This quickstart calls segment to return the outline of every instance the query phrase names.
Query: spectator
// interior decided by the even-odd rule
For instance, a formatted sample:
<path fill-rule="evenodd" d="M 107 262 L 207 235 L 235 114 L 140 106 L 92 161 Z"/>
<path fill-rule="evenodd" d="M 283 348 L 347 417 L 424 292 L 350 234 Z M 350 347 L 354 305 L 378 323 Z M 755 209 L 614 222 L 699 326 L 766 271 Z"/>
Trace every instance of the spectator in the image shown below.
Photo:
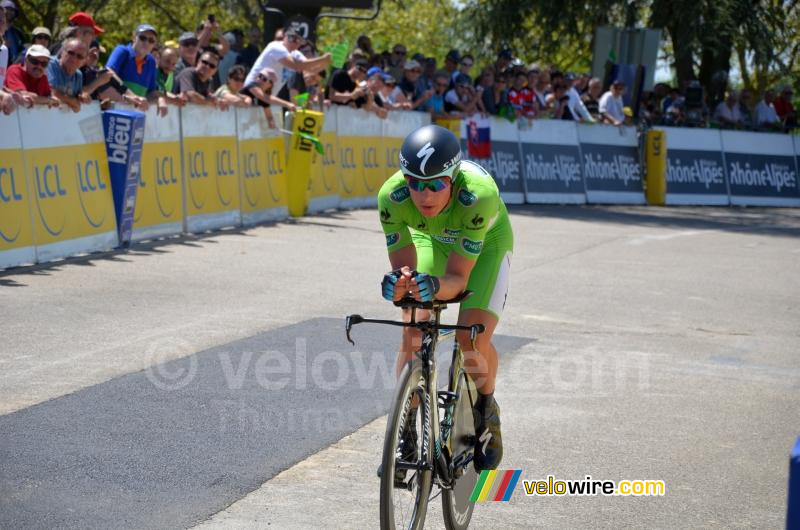
<path fill-rule="evenodd" d="M 235 65 L 230 68 L 226 79 L 226 83 L 215 91 L 214 96 L 227 102 L 233 106 L 246 107 L 251 106 L 253 102 L 251 97 L 241 93 L 240 92 L 244 86 L 244 81 L 247 73 L 243 65 Z"/>
<path fill-rule="evenodd" d="M 768 89 L 765 92 L 762 100 L 755 106 L 755 126 L 759 129 L 764 130 L 779 131 L 783 129 L 783 124 L 774 107 L 775 95 L 774 90 Z"/>
<path fill-rule="evenodd" d="M 48 28 L 44 27 L 36 27 L 31 33 L 31 44 L 39 44 L 49 49 L 52 41 L 52 34 Z M 23 64 L 26 49 L 16 58 L 15 62 Z"/>
<path fill-rule="evenodd" d="M 793 92 L 791 87 L 787 85 L 781 91 L 780 97 L 776 98 L 774 102 L 774 105 L 776 112 L 786 128 L 789 129 L 797 127 L 797 116 L 792 101 Z"/>
<path fill-rule="evenodd" d="M 449 115 L 445 112 L 444 97 L 450 85 L 450 74 L 446 71 L 438 71 L 434 77 L 434 93 L 426 102 L 422 108 L 431 114 L 432 119 L 443 118 L 449 118 Z"/>
<path fill-rule="evenodd" d="M 374 66 L 369 69 L 367 73 L 366 88 L 366 95 L 367 101 L 363 108 L 375 113 L 381 118 L 386 118 L 388 109 L 384 108 L 383 101 L 379 96 L 380 92 L 384 87 L 383 76 L 385 75 L 383 71 L 380 67 Z"/>
<path fill-rule="evenodd" d="M 404 96 L 406 101 L 411 103 L 410 108 L 415 109 L 424 104 L 427 99 L 433 95 L 433 90 L 429 90 L 424 82 L 421 78 L 422 70 L 421 64 L 417 60 L 413 59 L 405 63 L 403 78 L 398 85 Z"/>
<path fill-rule="evenodd" d="M 355 108 L 363 106 L 367 103 L 366 94 L 366 83 L 360 84 L 366 80 L 368 68 L 367 60 L 357 59 L 348 70 L 340 69 L 334 72 L 331 79 L 329 98 L 332 103 L 343 105 L 349 105 Z"/>
<path fill-rule="evenodd" d="M 18 14 L 18 10 L 16 4 L 11 0 L 1 0 L 0 7 L 4 11 L 6 22 L 6 28 L 4 33 L 0 35 L 8 49 L 9 56 L 8 63 L 9 65 L 15 62 L 18 57 L 22 54 L 25 40 L 24 33 L 18 28 L 14 24 Z"/>
<path fill-rule="evenodd" d="M 197 36 L 194 32 L 183 32 L 178 39 L 179 47 L 179 59 L 176 64 L 174 70 L 174 75 L 178 76 L 184 68 L 196 66 L 199 48 L 198 45 L 199 42 Z"/>
<path fill-rule="evenodd" d="M 167 110 L 165 97 L 159 93 L 156 80 L 156 74 L 157 66 L 155 58 L 150 54 L 157 44 L 158 36 L 157 32 L 151 24 L 139 24 L 133 35 L 133 42 L 127 45 L 119 45 L 113 50 L 106 66 L 117 75 L 123 83 L 137 98 L 127 98 L 142 110 L 146 111 L 148 107 L 148 102 L 156 102 L 158 109 L 158 114 L 162 116 L 166 115 Z"/>
<path fill-rule="evenodd" d="M 381 100 L 383 104 L 383 107 L 392 110 L 411 110 L 411 101 L 407 100 L 401 89 L 398 87 L 397 82 L 390 74 L 384 74 L 383 79 L 383 86 L 377 95 Z"/>
<path fill-rule="evenodd" d="M 428 57 L 422 64 L 423 68 L 423 72 L 420 78 L 422 83 L 426 90 L 434 90 L 435 78 L 437 70 L 437 63 L 435 57 Z"/>
<path fill-rule="evenodd" d="M 309 97 L 308 101 L 311 108 L 323 109 L 325 104 L 321 87 L 322 81 L 325 77 L 327 71 L 323 70 L 319 72 L 306 71 L 300 72 L 296 71 L 292 72 L 287 82 L 277 95 L 281 99 L 287 101 L 295 102 L 298 95 L 307 93 Z"/>
<path fill-rule="evenodd" d="M 17 105 L 13 95 L 0 89 L 0 112 L 6 115 L 10 115 L 16 109 Z"/>
<path fill-rule="evenodd" d="M 540 72 L 536 80 L 536 84 L 532 89 L 538 105 L 540 109 L 544 109 L 547 105 L 546 98 L 549 93 L 550 81 L 551 81 L 549 71 L 540 69 L 537 65 L 534 67 Z"/>
<path fill-rule="evenodd" d="M 454 74 L 454 84 L 455 82 L 455 77 L 458 77 L 459 73 L 467 77 L 470 83 L 472 83 L 472 78 L 470 74 L 471 69 L 474 64 L 474 57 L 470 54 L 465 54 L 461 59 L 459 63 L 459 68 L 458 72 Z"/>
<path fill-rule="evenodd" d="M 507 78 L 505 73 L 495 73 L 495 68 L 489 67 L 484 74 L 484 82 L 492 81 L 492 85 L 485 88 L 482 93 L 482 100 L 483 106 L 486 112 L 493 115 L 499 115 L 503 107 L 508 105 L 507 94 Z"/>
<path fill-rule="evenodd" d="M 300 53 L 295 53 L 303 43 L 303 38 L 294 28 L 290 28 L 285 31 L 283 41 L 273 41 L 265 47 L 247 76 L 246 85 L 252 83 L 263 68 L 268 67 L 275 71 L 278 79 L 275 89 L 276 94 L 280 90 L 288 79 L 290 70 L 301 71 L 320 71 L 329 65 L 332 59 L 331 54 L 327 53 L 320 57 L 312 59 L 304 59 Z"/>
<path fill-rule="evenodd" d="M 524 117 L 531 119 L 536 117 L 538 109 L 536 105 L 536 101 L 532 90 L 526 86 L 527 80 L 527 74 L 524 72 L 517 72 L 513 78 L 513 85 L 509 90 L 507 96 L 509 104 L 514 108 L 517 117 Z"/>
<path fill-rule="evenodd" d="M 90 45 L 85 64 L 80 69 L 83 76 L 83 89 L 84 99 L 107 99 L 108 94 L 114 92 L 113 87 L 109 84 L 114 78 L 114 72 L 106 68 L 101 69 L 97 67 L 101 51 L 101 47 L 98 41 L 94 40 Z"/>
<path fill-rule="evenodd" d="M 250 97 L 255 104 L 263 108 L 264 114 L 270 128 L 275 128 L 276 126 L 270 106 L 273 99 L 271 95 L 273 89 L 278 80 L 277 73 L 269 67 L 265 67 L 259 72 L 254 81 L 249 83 L 245 82 L 245 86 L 239 93 Z"/>
<path fill-rule="evenodd" d="M 404 67 L 406 60 L 407 50 L 405 46 L 401 44 L 395 44 L 392 50 L 392 52 L 388 60 L 388 64 L 386 65 L 387 73 L 397 79 L 402 78 L 404 71 Z"/>
<path fill-rule="evenodd" d="M 752 92 L 748 89 L 743 89 L 740 94 L 739 101 L 739 110 L 742 117 L 742 124 L 745 129 L 752 130 L 757 129 L 757 123 L 753 111 L 754 108 L 752 98 Z"/>
<path fill-rule="evenodd" d="M 593 123 L 594 120 L 583 103 L 583 102 L 578 91 L 574 85 L 576 78 L 574 74 L 569 73 L 564 76 L 565 85 L 567 89 L 566 93 L 569 98 L 570 115 L 577 121 L 584 122 Z"/>
<path fill-rule="evenodd" d="M 239 29 L 234 29 L 225 33 L 223 37 L 227 42 L 229 46 L 229 50 L 223 55 L 218 72 L 218 74 L 221 80 L 228 80 L 228 70 L 234 65 L 240 63 L 240 56 L 244 48 L 244 33 Z"/>
<path fill-rule="evenodd" d="M 53 97 L 46 72 L 51 57 L 49 51 L 41 45 L 33 45 L 27 50 L 24 64 L 12 64 L 8 70 L 4 85 L 7 90 L 15 94 L 24 101 L 24 106 L 30 107 L 34 104 L 55 107 L 59 106 L 59 100 Z"/>
<path fill-rule="evenodd" d="M 252 68 L 261 52 L 263 46 L 262 41 L 262 33 L 259 27 L 252 27 L 248 33 L 248 44 L 242 51 L 240 57 L 240 64 L 244 65 L 248 71 Z"/>
<path fill-rule="evenodd" d="M 473 87 L 469 76 L 464 74 L 459 74 L 454 81 L 455 87 L 447 92 L 444 97 L 445 105 L 445 111 L 453 117 L 466 117 L 471 115 L 478 111 L 478 101 L 480 101 L 480 95 Z"/>
<path fill-rule="evenodd" d="M 459 72 L 457 72 L 459 63 L 461 59 L 459 51 L 456 49 L 450 49 L 445 58 L 444 70 L 448 73 L 449 83 L 449 89 L 452 89 L 454 87 L 455 75 Z"/>
<path fill-rule="evenodd" d="M 211 80 L 218 67 L 220 56 L 212 49 L 208 49 L 201 54 L 197 66 L 187 67 L 176 76 L 176 83 L 180 94 L 184 94 L 188 102 L 215 107 L 221 110 L 227 110 L 228 106 L 226 101 L 216 98 L 211 91 Z"/>
<path fill-rule="evenodd" d="M 594 120 L 599 122 L 603 119 L 599 109 L 599 101 L 602 94 L 602 83 L 600 79 L 595 77 L 588 82 L 588 91 L 581 97 L 585 107 Z"/>
<path fill-rule="evenodd" d="M 740 128 L 743 124 L 741 112 L 740 113 L 738 102 L 739 99 L 736 91 L 728 91 L 726 99 L 718 104 L 714 113 L 714 119 L 724 128 Z"/>
<path fill-rule="evenodd" d="M 510 64 L 513 59 L 513 55 L 510 49 L 504 48 L 498 53 L 497 58 L 493 65 L 494 69 L 495 76 L 501 73 L 504 73 Z"/>
<path fill-rule="evenodd" d="M 167 95 L 168 103 L 170 98 L 170 94 L 175 94 L 175 68 L 179 58 L 178 52 L 175 48 L 169 47 L 164 47 L 161 51 L 157 67 L 156 78 L 156 83 L 158 90 Z"/>
<path fill-rule="evenodd" d="M 88 46 L 78 39 L 74 38 L 64 41 L 59 59 L 51 56 L 47 71 L 47 76 L 53 95 L 74 112 L 80 112 L 81 104 L 91 102 L 83 93 L 83 77 L 80 68 L 88 54 Z"/>
<path fill-rule="evenodd" d="M 621 79 L 617 79 L 612 82 L 610 89 L 602 95 L 599 101 L 599 111 L 602 117 L 603 123 L 615 125 L 620 125 L 624 124 L 625 118 L 623 108 L 624 106 L 622 98 L 626 88 L 624 83 Z"/>
<path fill-rule="evenodd" d="M 569 107 L 569 97 L 567 94 L 567 86 L 563 78 L 557 77 L 552 86 L 552 92 L 546 98 L 549 111 L 550 110 L 552 119 L 567 120 L 574 120 L 574 117 Z M 620 113 L 623 117 L 619 124 L 624 121 L 624 114 L 620 106 Z"/>
<path fill-rule="evenodd" d="M 366 35 L 362 34 L 357 38 L 355 51 L 362 55 L 369 60 L 376 55 L 370 38 Z"/>
<path fill-rule="evenodd" d="M 543 96 L 542 101 L 538 101 L 538 97 L 535 90 L 541 71 L 538 65 L 532 65 L 528 67 L 527 74 L 527 87 L 534 93 L 534 97 L 537 101 L 539 108 L 544 108 L 544 98 Z"/>
<path fill-rule="evenodd" d="M 661 107 L 662 113 L 666 115 L 673 104 L 678 103 L 681 98 L 680 92 L 677 87 L 668 87 L 667 95 L 662 99 Z"/>
<path fill-rule="evenodd" d="M 104 29 L 98 26 L 91 15 L 85 12 L 76 12 L 68 18 L 69 24 L 60 34 L 58 41 L 50 48 L 51 56 L 58 56 L 64 43 L 69 39 L 76 38 L 80 40 L 86 45 L 87 49 L 93 40 L 103 33 Z"/>
<path fill-rule="evenodd" d="M 0 86 L 2 88 L 8 68 L 12 63 L 9 50 L 4 41 L 5 29 L 7 25 L 6 17 L 4 9 L 0 9 Z"/>
<path fill-rule="evenodd" d="M 284 40 L 285 34 L 285 30 L 282 28 L 277 28 L 274 34 L 273 41 L 280 42 Z"/>

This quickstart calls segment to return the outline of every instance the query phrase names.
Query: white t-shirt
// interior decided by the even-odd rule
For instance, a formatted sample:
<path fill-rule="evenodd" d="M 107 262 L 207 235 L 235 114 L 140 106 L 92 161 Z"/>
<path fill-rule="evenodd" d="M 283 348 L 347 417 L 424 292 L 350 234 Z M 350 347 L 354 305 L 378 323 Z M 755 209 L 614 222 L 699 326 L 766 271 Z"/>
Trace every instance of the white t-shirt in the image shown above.
<path fill-rule="evenodd" d="M 594 122 L 594 120 L 589 113 L 584 104 L 576 88 L 573 86 L 566 92 L 569 98 L 568 105 L 574 119 L 590 122 Z"/>
<path fill-rule="evenodd" d="M 4 87 L 4 82 L 7 72 L 9 65 L 9 52 L 7 46 L 4 44 L 0 44 L 0 88 Z"/>
<path fill-rule="evenodd" d="M 614 97 L 613 93 L 609 90 L 600 97 L 599 104 L 599 113 L 607 113 L 620 122 L 624 122 L 625 117 L 624 112 L 624 106 L 622 97 Z"/>
<path fill-rule="evenodd" d="M 756 118 L 756 125 L 767 124 L 773 124 L 778 123 L 781 121 L 776 112 L 773 103 L 767 104 L 763 99 L 755 106 Z"/>
<path fill-rule="evenodd" d="M 721 101 L 718 105 L 713 116 L 717 119 L 724 118 L 729 122 L 738 123 L 742 123 L 742 116 L 737 103 L 732 109 L 727 105 L 725 101 Z"/>
<path fill-rule="evenodd" d="M 255 81 L 258 74 L 263 68 L 268 67 L 274 70 L 278 77 L 278 81 L 271 92 L 276 95 L 288 80 L 291 70 L 286 68 L 280 61 L 290 56 L 296 61 L 300 61 L 301 53 L 290 53 L 285 46 L 282 41 L 271 41 L 265 48 L 259 56 L 247 76 L 245 82 L 245 86 L 251 84 Z"/>

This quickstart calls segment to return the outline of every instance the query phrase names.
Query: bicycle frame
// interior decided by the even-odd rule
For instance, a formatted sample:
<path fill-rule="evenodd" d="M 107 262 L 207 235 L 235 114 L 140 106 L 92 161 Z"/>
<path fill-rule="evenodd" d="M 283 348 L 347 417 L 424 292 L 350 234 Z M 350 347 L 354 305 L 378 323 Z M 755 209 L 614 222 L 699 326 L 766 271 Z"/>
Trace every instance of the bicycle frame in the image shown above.
<path fill-rule="evenodd" d="M 410 322 L 365 318 L 360 315 L 351 315 L 346 318 L 346 335 L 349 342 L 355 344 L 350 335 L 352 326 L 361 323 L 373 323 L 416 328 L 423 332 L 422 345 L 414 354 L 422 363 L 423 376 L 428 384 L 424 403 L 421 408 L 423 425 L 430 421 L 434 453 L 434 475 L 442 488 L 452 488 L 456 478 L 451 460 L 451 456 L 441 449 L 447 447 L 453 425 L 453 413 L 458 397 L 456 392 L 459 375 L 463 367 L 463 357 L 458 342 L 454 341 L 452 356 L 451 373 L 447 391 L 436 390 L 437 372 L 435 361 L 435 353 L 439 340 L 451 337 L 459 330 L 469 331 L 472 349 L 475 350 L 475 340 L 478 334 L 484 332 L 484 326 L 480 324 L 465 326 L 440 324 L 441 312 L 451 303 L 459 302 L 471 294 L 467 291 L 455 299 L 446 301 L 422 302 L 405 299 L 394 303 L 399 307 L 410 307 L 412 311 Z M 432 311 L 431 318 L 424 321 L 416 321 L 416 309 L 427 309 Z M 422 453 L 425 458 L 430 450 L 427 440 L 423 438 Z M 439 406 L 445 409 L 443 422 L 439 420 Z M 400 466 L 410 469 L 418 466 L 404 463 Z M 461 462 L 460 467 L 469 462 Z M 430 402 L 435 400 L 435 406 Z"/>

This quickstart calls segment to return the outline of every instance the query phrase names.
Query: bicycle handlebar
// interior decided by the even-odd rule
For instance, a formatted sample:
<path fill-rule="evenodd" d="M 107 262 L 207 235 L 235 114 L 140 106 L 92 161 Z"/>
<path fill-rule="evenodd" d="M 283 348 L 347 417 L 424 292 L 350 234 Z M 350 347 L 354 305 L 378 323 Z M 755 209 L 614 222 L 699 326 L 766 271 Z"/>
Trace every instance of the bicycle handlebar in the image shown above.
<path fill-rule="evenodd" d="M 426 331 L 451 330 L 461 330 L 470 332 L 470 339 L 473 343 L 477 335 L 484 332 L 485 328 L 483 324 L 475 324 L 467 326 L 439 324 L 436 324 L 429 321 L 417 322 L 405 322 L 377 319 L 370 319 L 356 314 L 346 316 L 346 336 L 348 341 L 353 345 L 355 344 L 350 335 L 351 330 L 354 325 L 362 323 L 373 323 L 391 325 L 402 327 L 411 327 Z"/>

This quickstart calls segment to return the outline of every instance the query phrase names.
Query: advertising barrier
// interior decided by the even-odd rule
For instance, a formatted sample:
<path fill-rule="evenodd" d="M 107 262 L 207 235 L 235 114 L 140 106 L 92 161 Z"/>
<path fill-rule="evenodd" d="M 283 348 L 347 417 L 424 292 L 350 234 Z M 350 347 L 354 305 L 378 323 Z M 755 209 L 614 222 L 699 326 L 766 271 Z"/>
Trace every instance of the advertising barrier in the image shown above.
<path fill-rule="evenodd" d="M 74 113 L 68 109 L 35 108 L 18 110 L 25 167 L 33 198 L 34 222 L 34 237 L 37 247 L 37 261 L 44 262 L 81 253 L 112 249 L 118 241 L 99 104 L 83 105 L 79 113 Z"/>
<path fill-rule="evenodd" d="M 0 269 L 25 264 L 35 263 L 36 257 L 32 219 L 32 196 L 24 165 L 19 122 L 17 113 L 10 116 L 0 114 L 0 128 L 3 132 L 0 136 Z"/>
<path fill-rule="evenodd" d="M 309 193 L 309 201 L 307 210 L 310 214 L 337 208 L 339 204 L 340 183 L 337 167 L 338 154 L 337 141 L 337 112 L 329 110 L 325 112 L 323 126 L 319 137 L 324 149 L 324 155 L 319 154 L 316 150 L 313 152 Z"/>
<path fill-rule="evenodd" d="M 377 148 L 380 144 L 381 125 L 377 116 L 362 109 L 354 109 L 344 106 L 337 106 L 329 109 L 336 113 L 339 179 L 340 185 L 340 208 L 355 208 L 373 206 L 377 205 L 377 192 L 381 181 L 377 169 L 377 161 L 369 158 L 373 154 L 377 158 Z M 384 179 L 389 175 L 382 175 Z"/>
<path fill-rule="evenodd" d="M 493 116 L 490 118 L 491 124 L 491 158 L 472 158 L 468 156 L 466 120 L 462 120 L 461 131 L 461 144 L 464 158 L 473 160 L 482 166 L 495 178 L 502 198 L 508 204 L 524 204 L 526 195 L 518 125 Z"/>
<path fill-rule="evenodd" d="M 533 122 L 533 126 L 519 131 L 526 189 L 526 203 L 582 204 L 586 202 L 585 188 L 581 168 L 581 159 L 575 122 L 562 120 L 542 120 Z"/>
<path fill-rule="evenodd" d="M 183 231 L 184 208 L 183 199 L 183 163 L 181 154 L 180 127 L 180 108 L 170 107 L 166 116 L 158 116 L 156 107 L 150 107 L 145 115 L 145 131 L 141 159 L 141 170 L 134 215 L 133 241 L 139 241 L 178 234 Z"/>
<path fill-rule="evenodd" d="M 765 206 L 800 206 L 800 194 L 798 190 L 796 162 L 792 137 L 784 134 L 768 133 L 757 133 L 737 131 L 721 131 L 721 140 L 730 188 L 730 202 L 734 205 Z"/>
<path fill-rule="evenodd" d="M 666 205 L 729 205 L 728 187 L 722 151 L 720 130 L 663 127 L 667 137 L 667 184 Z"/>
<path fill-rule="evenodd" d="M 590 203 L 625 204 L 645 204 L 642 182 L 642 172 L 639 158 L 637 134 L 635 128 L 606 125 L 595 125 L 578 124 L 577 128 L 581 151 L 583 175 L 586 186 L 586 199 Z"/>
<path fill-rule="evenodd" d="M 203 106 L 188 105 L 181 110 L 182 152 L 184 164 L 186 207 L 186 231 L 190 233 L 239 225 L 241 221 L 235 111 L 231 109 L 225 112 L 216 110 L 212 111 Z"/>
<path fill-rule="evenodd" d="M 284 219 L 288 217 L 288 210 L 286 184 L 284 137 L 279 131 L 269 128 L 262 109 L 259 107 L 235 108 L 237 128 L 238 152 L 241 193 L 241 205 L 242 221 L 244 225 L 251 225 L 262 222 Z M 281 113 L 275 113 L 276 126 L 283 128 Z"/>
<path fill-rule="evenodd" d="M 311 182 L 310 174 L 315 151 L 320 145 L 315 143 L 314 139 L 318 139 L 324 120 L 324 115 L 320 112 L 302 109 L 294 113 L 288 121 L 291 132 L 287 146 L 288 147 L 286 177 L 286 185 L 289 214 L 294 217 L 299 217 L 305 214 L 308 205 Z"/>

